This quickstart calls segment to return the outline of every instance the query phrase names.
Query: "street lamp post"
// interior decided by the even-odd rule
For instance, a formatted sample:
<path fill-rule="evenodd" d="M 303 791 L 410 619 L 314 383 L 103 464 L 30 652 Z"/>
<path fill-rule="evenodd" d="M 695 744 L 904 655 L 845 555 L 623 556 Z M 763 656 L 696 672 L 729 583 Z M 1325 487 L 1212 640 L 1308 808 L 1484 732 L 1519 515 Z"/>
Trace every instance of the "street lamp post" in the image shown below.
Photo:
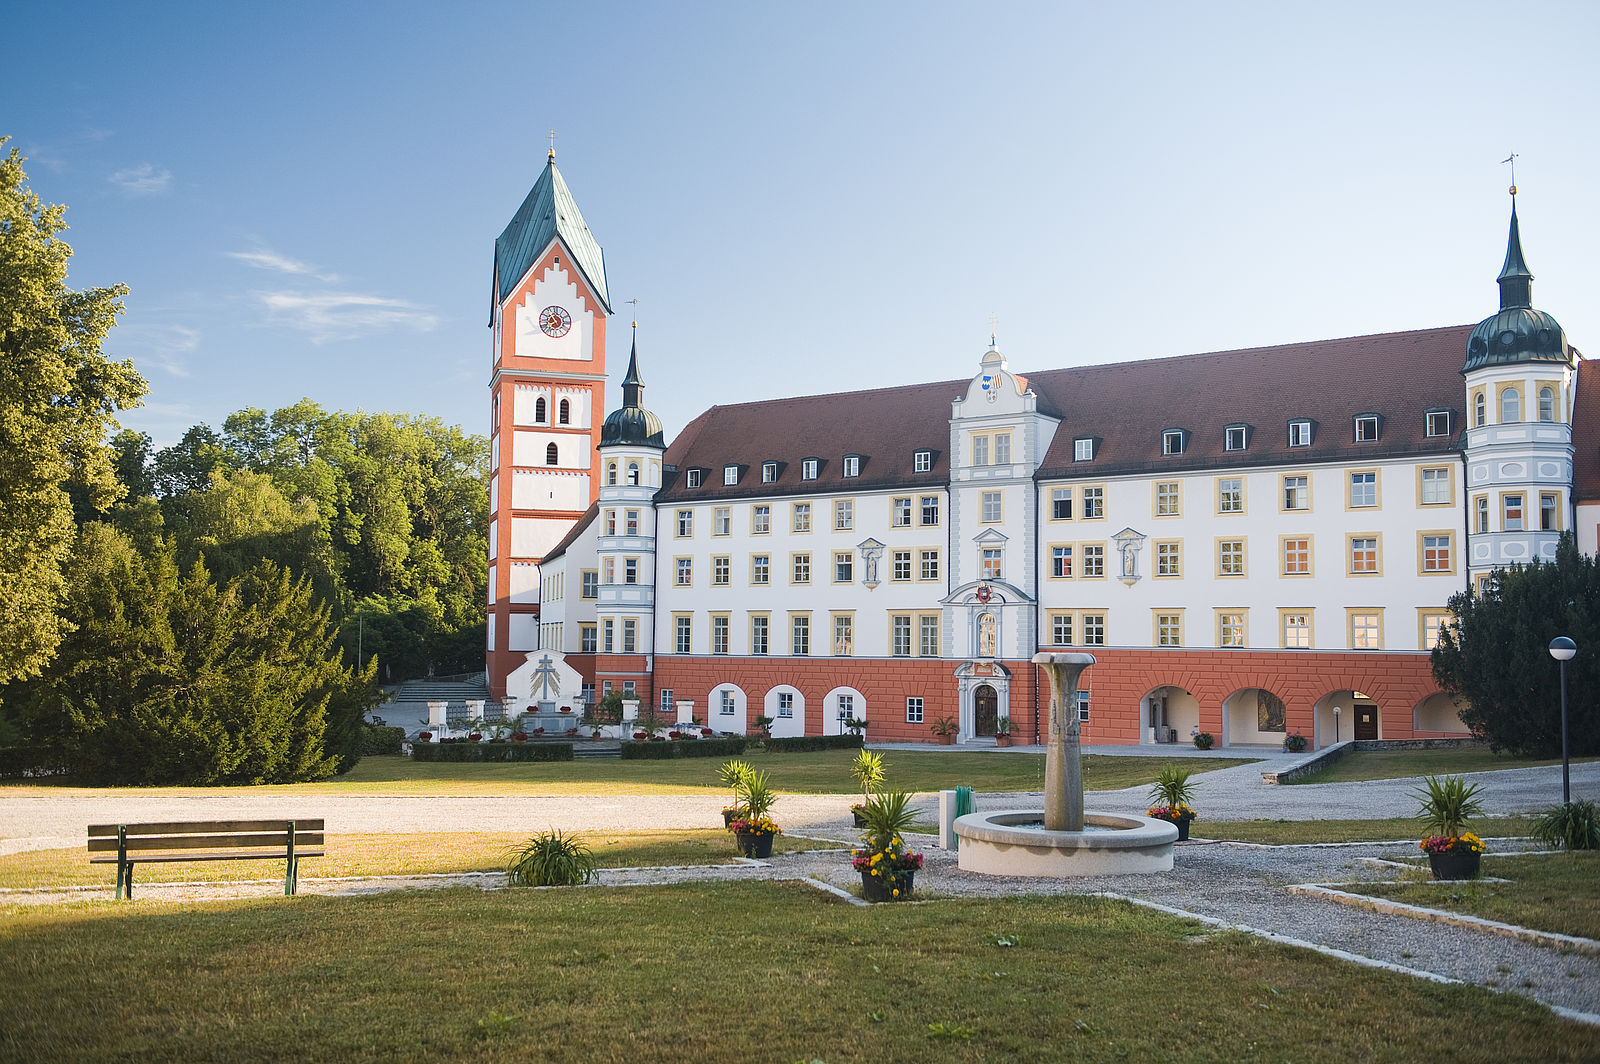
<path fill-rule="evenodd" d="M 1561 728 L 1563 805 L 1570 804 L 1570 789 L 1568 739 L 1568 723 L 1566 669 L 1567 661 L 1575 656 L 1577 649 L 1575 642 L 1567 636 L 1558 636 L 1549 643 L 1549 652 L 1560 664 L 1561 703 Z"/>
<path fill-rule="evenodd" d="M 1332 707 L 1335 723 L 1335 744 L 1339 743 L 1339 724 L 1341 709 L 1337 704 Z"/>

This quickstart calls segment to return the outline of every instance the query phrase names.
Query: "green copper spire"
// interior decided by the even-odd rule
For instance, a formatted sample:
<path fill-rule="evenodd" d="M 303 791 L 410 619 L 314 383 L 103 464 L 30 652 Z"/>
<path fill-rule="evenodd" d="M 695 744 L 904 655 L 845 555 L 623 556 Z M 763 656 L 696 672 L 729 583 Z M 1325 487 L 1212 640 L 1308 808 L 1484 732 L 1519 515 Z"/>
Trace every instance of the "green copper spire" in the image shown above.
<path fill-rule="evenodd" d="M 1498 278 L 1501 294 L 1501 310 L 1517 307 L 1531 307 L 1531 283 L 1533 276 L 1526 265 L 1520 243 L 1520 230 L 1513 197 L 1513 205 L 1506 258 Z"/>

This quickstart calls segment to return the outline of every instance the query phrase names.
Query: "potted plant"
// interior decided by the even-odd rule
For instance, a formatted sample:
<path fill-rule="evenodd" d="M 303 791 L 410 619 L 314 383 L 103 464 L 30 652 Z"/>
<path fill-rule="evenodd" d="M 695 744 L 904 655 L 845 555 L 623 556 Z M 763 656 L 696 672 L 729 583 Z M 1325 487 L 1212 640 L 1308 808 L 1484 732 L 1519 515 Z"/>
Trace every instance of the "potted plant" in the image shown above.
<path fill-rule="evenodd" d="M 903 836 L 915 821 L 916 813 L 910 806 L 910 794 L 906 792 L 890 792 L 874 796 L 863 807 L 864 830 L 861 835 L 862 846 L 852 850 L 852 867 L 862 875 L 863 897 L 872 902 L 903 900 L 913 892 L 915 874 L 923 865 L 922 855 L 906 848 Z"/>
<path fill-rule="evenodd" d="M 1152 806 L 1147 812 L 1148 817 L 1169 821 L 1177 827 L 1180 841 L 1188 839 L 1190 824 L 1198 815 L 1188 803 L 1192 799 L 1191 770 L 1180 765 L 1170 764 L 1161 769 L 1156 782 L 1150 789 L 1149 796 Z"/>
<path fill-rule="evenodd" d="M 862 802 L 852 805 L 851 809 L 855 827 L 864 827 L 863 810 L 885 778 L 883 763 L 881 754 L 862 748 L 851 763 L 851 773 L 862 788 Z"/>
<path fill-rule="evenodd" d="M 745 857 L 767 858 L 771 856 L 774 837 L 781 832 L 769 815 L 778 795 L 770 788 L 767 772 L 750 770 L 740 780 L 736 789 L 736 799 L 744 814 L 728 824 L 728 830 L 735 835 L 740 853 Z"/>
<path fill-rule="evenodd" d="M 1296 753 L 1302 752 L 1306 748 L 1307 742 L 1303 735 L 1297 731 L 1286 733 L 1282 748 L 1285 752 Z"/>
<path fill-rule="evenodd" d="M 1191 738 L 1196 748 L 1203 750 L 1211 749 L 1214 744 L 1214 736 L 1210 733 L 1201 731 L 1196 727 L 1191 729 Z"/>
<path fill-rule="evenodd" d="M 755 727 L 760 734 L 762 738 L 771 738 L 771 733 L 770 729 L 773 723 L 775 723 L 775 718 L 764 715 L 758 715 L 754 720 Z"/>
<path fill-rule="evenodd" d="M 739 760 L 731 760 L 724 762 L 718 769 L 718 780 L 731 791 L 733 796 L 733 804 L 724 808 L 723 813 L 725 826 L 731 825 L 734 820 L 742 818 L 746 814 L 746 810 L 740 803 L 740 786 L 745 777 L 753 770 L 747 762 Z"/>
<path fill-rule="evenodd" d="M 511 741 L 515 743 L 526 743 L 529 739 L 528 733 L 519 730 L 512 733 L 510 737 Z"/>
<path fill-rule="evenodd" d="M 854 735 L 861 736 L 868 726 L 868 722 L 864 719 L 855 718 L 853 715 L 840 721 L 842 727 L 848 730 Z"/>
<path fill-rule="evenodd" d="M 1423 777 L 1423 788 L 1411 794 L 1419 803 L 1418 817 L 1427 833 L 1419 846 L 1428 854 L 1432 875 L 1439 880 L 1476 879 L 1485 845 L 1479 837 L 1465 828 L 1469 819 L 1483 814 L 1481 805 L 1475 797 L 1479 789 L 1478 783 L 1469 784 L 1462 776 Z"/>
<path fill-rule="evenodd" d="M 931 723 L 930 730 L 942 745 L 953 745 L 959 730 L 959 726 L 954 718 L 947 716 L 942 716 Z"/>
<path fill-rule="evenodd" d="M 1013 746 L 1012 731 L 1012 726 L 1008 716 L 1002 715 L 997 718 L 995 734 L 997 747 L 1005 748 Z"/>

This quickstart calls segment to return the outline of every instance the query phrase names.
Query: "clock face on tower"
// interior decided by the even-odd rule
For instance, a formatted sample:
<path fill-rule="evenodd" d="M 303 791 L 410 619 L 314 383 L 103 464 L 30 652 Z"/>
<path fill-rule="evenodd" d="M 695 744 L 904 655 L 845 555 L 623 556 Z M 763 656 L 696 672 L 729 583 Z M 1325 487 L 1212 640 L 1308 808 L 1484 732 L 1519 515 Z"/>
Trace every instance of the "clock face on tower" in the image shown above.
<path fill-rule="evenodd" d="M 543 309 L 539 314 L 539 324 L 542 331 L 547 335 L 554 338 L 558 338 L 567 334 L 571 327 L 571 317 L 564 308 L 557 306 L 550 306 Z"/>

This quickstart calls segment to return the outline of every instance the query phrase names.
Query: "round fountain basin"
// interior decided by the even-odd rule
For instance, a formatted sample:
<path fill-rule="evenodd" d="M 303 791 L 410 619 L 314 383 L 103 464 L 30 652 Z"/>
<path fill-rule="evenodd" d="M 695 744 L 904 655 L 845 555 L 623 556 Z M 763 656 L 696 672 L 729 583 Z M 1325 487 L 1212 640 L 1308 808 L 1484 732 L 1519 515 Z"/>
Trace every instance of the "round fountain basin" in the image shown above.
<path fill-rule="evenodd" d="M 958 866 L 964 870 L 994 875 L 1052 877 L 1106 875 L 1170 871 L 1173 866 L 1173 846 L 1179 831 L 1169 822 L 1138 816 L 1085 813 L 1085 832 L 1044 830 L 1039 809 L 965 814 L 954 821 L 954 830 L 959 839 Z"/>

